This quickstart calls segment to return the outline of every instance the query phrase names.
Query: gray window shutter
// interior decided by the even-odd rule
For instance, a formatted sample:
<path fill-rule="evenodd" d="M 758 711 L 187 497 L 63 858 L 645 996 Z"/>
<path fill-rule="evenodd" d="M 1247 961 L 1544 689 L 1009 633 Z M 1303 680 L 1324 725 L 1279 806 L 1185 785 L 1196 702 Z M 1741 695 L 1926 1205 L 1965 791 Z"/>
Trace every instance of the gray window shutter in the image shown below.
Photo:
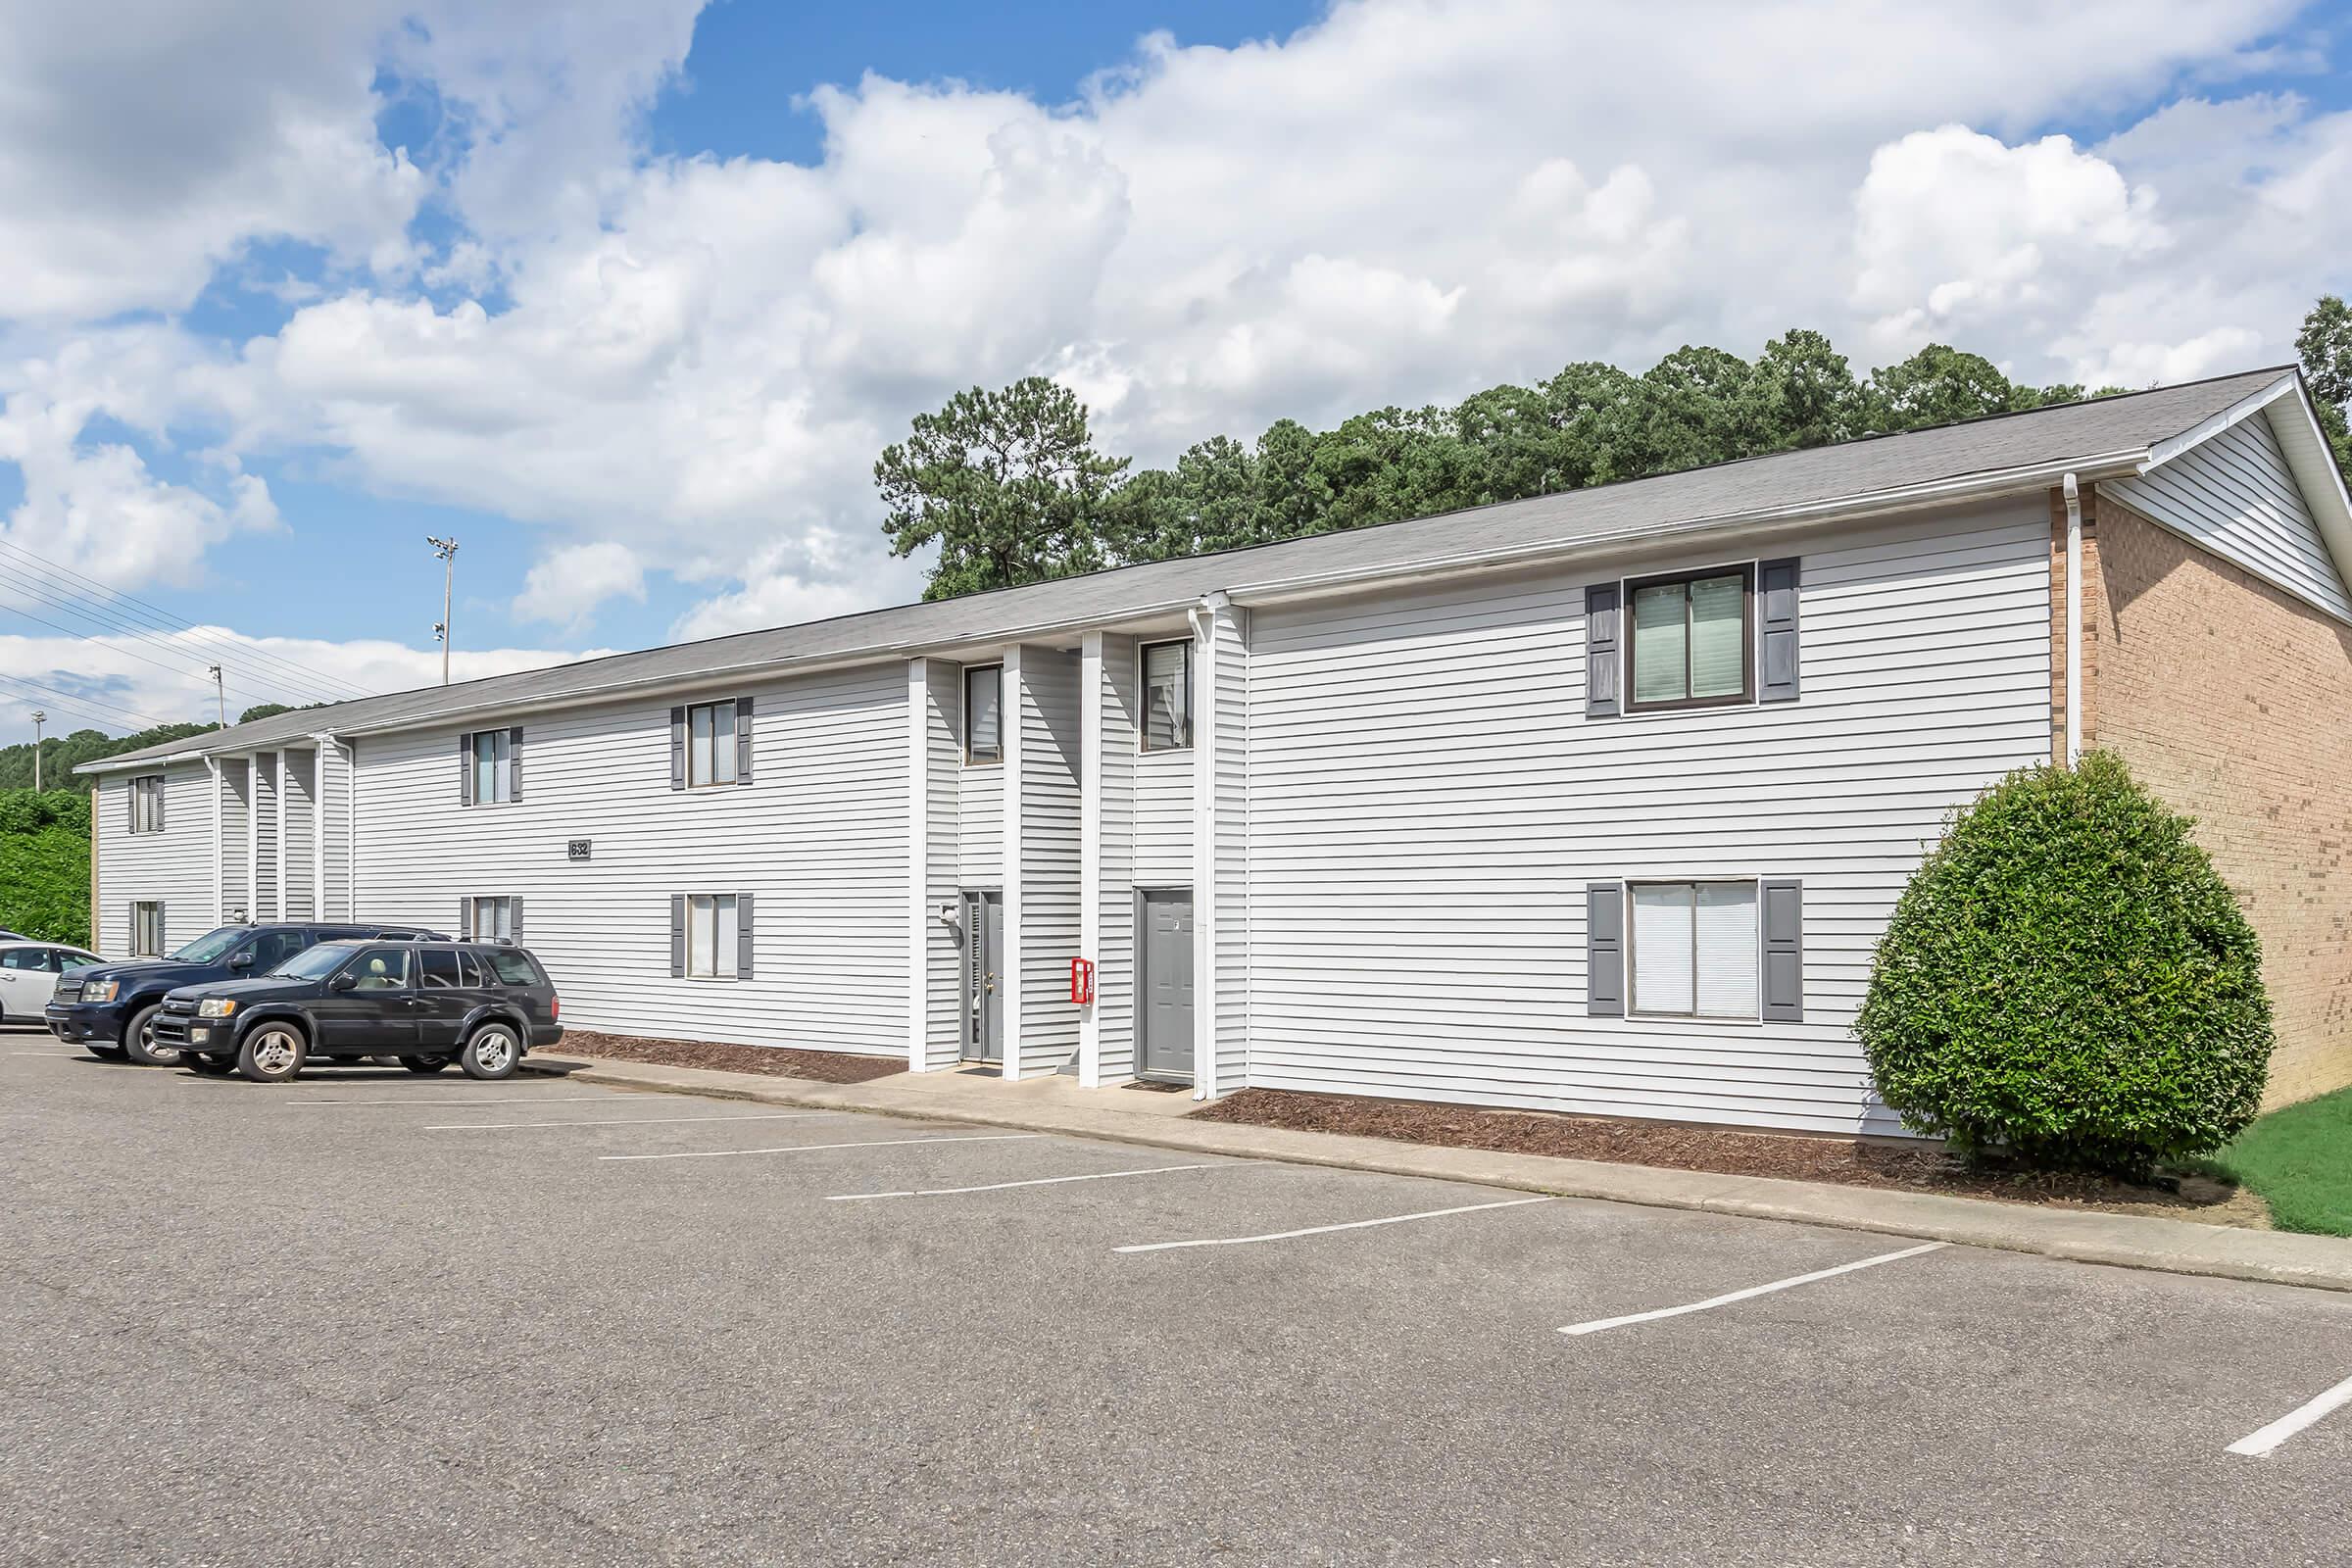
<path fill-rule="evenodd" d="M 1799 695 L 1798 661 L 1798 596 L 1800 560 L 1790 558 L 1761 563 L 1758 568 L 1759 618 L 1761 637 L 1759 700 L 1766 703 L 1796 701 Z"/>
<path fill-rule="evenodd" d="M 472 735 L 461 734 L 458 739 L 461 761 L 461 797 L 463 806 L 469 807 L 475 804 L 475 794 L 472 750 Z"/>
<path fill-rule="evenodd" d="M 753 747 L 754 700 L 747 697 L 736 700 L 736 784 L 749 785 L 753 780 L 752 765 Z"/>
<path fill-rule="evenodd" d="M 461 898 L 459 918 L 456 929 L 461 940 L 470 940 L 474 935 L 472 918 L 473 901 L 469 898 Z"/>
<path fill-rule="evenodd" d="M 737 898 L 738 950 L 737 956 L 737 979 L 744 980 L 754 979 L 754 911 L 755 896 L 749 892 L 738 892 Z"/>
<path fill-rule="evenodd" d="M 1614 716 L 1619 713 L 1619 626 L 1620 587 L 1616 582 L 1588 585 L 1586 592 L 1586 651 L 1587 717 Z"/>
<path fill-rule="evenodd" d="M 1800 1022 L 1803 1014 L 1802 904 L 1800 880 L 1765 878 L 1759 883 L 1763 940 L 1761 1018 L 1769 1022 Z"/>
<path fill-rule="evenodd" d="M 671 896 L 670 972 L 673 977 L 683 977 L 686 964 L 686 926 L 687 897 L 681 894 Z"/>
<path fill-rule="evenodd" d="M 137 821 L 136 803 L 139 793 L 139 781 L 135 777 L 125 779 L 125 813 L 124 824 L 127 831 L 137 832 Z"/>
<path fill-rule="evenodd" d="M 1588 1014 L 1594 1016 L 1623 1016 L 1625 1012 L 1624 913 L 1623 884 L 1616 882 L 1595 882 L 1588 885 L 1587 937 Z"/>
<path fill-rule="evenodd" d="M 523 729 L 517 725 L 510 730 L 509 783 L 510 787 L 510 799 L 514 802 L 522 801 L 522 774 Z"/>
<path fill-rule="evenodd" d="M 155 830 L 160 833 L 166 829 L 167 775 L 160 775 L 157 779 L 155 824 Z"/>
<path fill-rule="evenodd" d="M 523 900 L 519 895 L 510 898 L 510 934 L 513 941 L 519 945 L 523 940 Z"/>
<path fill-rule="evenodd" d="M 686 786 L 686 771 L 687 709 L 681 706 L 670 709 L 670 747 L 671 776 L 670 787 L 674 790 L 683 790 Z"/>
<path fill-rule="evenodd" d="M 168 955 L 172 951 L 167 939 L 167 907 L 165 903 L 159 901 L 156 905 L 155 929 L 156 952 L 160 955 Z"/>

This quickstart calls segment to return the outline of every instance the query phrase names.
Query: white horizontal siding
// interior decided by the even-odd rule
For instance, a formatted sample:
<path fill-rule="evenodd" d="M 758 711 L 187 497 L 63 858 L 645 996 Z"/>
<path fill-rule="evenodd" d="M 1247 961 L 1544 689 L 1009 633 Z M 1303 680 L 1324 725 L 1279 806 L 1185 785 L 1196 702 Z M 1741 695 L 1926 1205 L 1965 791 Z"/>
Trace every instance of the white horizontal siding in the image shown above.
<path fill-rule="evenodd" d="M 2343 619 L 2352 620 L 2352 599 L 2279 446 L 2267 412 L 2249 417 L 2142 475 L 2101 483 L 2100 492 L 2219 556 Z"/>
<path fill-rule="evenodd" d="M 254 807 L 252 854 L 255 889 L 253 918 L 258 921 L 272 921 L 284 918 L 280 893 L 279 857 L 279 818 L 281 788 L 280 753 L 258 753 L 253 765 Z"/>
<path fill-rule="evenodd" d="M 1161 751 L 1134 755 L 1134 881 L 1137 886 L 1159 887 L 1191 886 L 1194 878 L 1194 778 L 1196 766 L 1191 751 Z M 1131 749 L 1135 743 L 1131 731 L 1127 743 Z"/>
<path fill-rule="evenodd" d="M 240 911 L 250 913 L 251 901 L 248 824 L 251 782 L 248 762 L 241 759 L 221 759 L 221 787 L 220 880 L 223 920 Z"/>
<path fill-rule="evenodd" d="M 957 853 L 961 886 L 970 889 L 996 889 L 1004 885 L 1004 768 L 1003 764 L 961 764 L 961 735 L 956 739 L 957 774 Z"/>
<path fill-rule="evenodd" d="M 1101 765 L 1100 798 L 1101 851 L 1098 885 L 1093 891 L 1098 919 L 1096 1017 L 1099 1031 L 1101 1081 L 1113 1084 L 1133 1076 L 1136 1001 L 1134 889 L 1138 884 L 1139 766 L 1137 715 L 1140 710 L 1134 638 L 1108 633 L 1102 639 L 1102 687 L 1089 698 L 1099 705 Z"/>
<path fill-rule="evenodd" d="M 745 688 L 756 700 L 753 784 L 687 791 L 671 790 L 669 705 L 656 701 L 518 718 L 526 731 L 523 800 L 506 805 L 462 806 L 454 730 L 364 739 L 358 743 L 361 847 L 357 888 L 365 915 L 454 928 L 462 896 L 521 896 L 524 941 L 550 969 L 563 995 L 566 1023 L 619 1033 L 902 1055 L 906 1052 L 908 833 L 906 670 L 899 662 Z M 755 894 L 755 978 L 734 982 L 670 977 L 670 897 L 695 892 Z M 590 860 L 568 860 L 568 840 L 591 840 Z"/>
<path fill-rule="evenodd" d="M 215 923 L 216 898 L 212 854 L 214 827 L 209 771 L 202 762 L 172 764 L 160 770 L 165 781 L 163 831 L 131 833 L 129 815 L 132 774 L 100 775 L 93 801 L 98 839 L 99 907 L 95 914 L 94 947 L 105 956 L 128 956 L 131 945 L 131 904 L 154 900 L 166 905 L 164 938 L 166 952 L 201 935 Z"/>
<path fill-rule="evenodd" d="M 349 883 L 351 836 L 349 754 L 345 743 L 328 743 L 318 752 L 318 808 L 323 818 L 323 881 L 325 902 L 318 913 L 321 918 L 353 919 Z"/>
<path fill-rule="evenodd" d="M 960 1056 L 967 1004 L 959 929 L 935 918 L 940 906 L 958 905 L 959 881 L 961 682 L 960 667 L 943 661 L 916 661 L 920 679 L 910 692 L 910 701 L 919 705 L 918 729 L 925 799 L 926 907 L 921 914 L 925 924 L 925 1006 L 923 1055 L 927 1068 L 952 1067 Z"/>
<path fill-rule="evenodd" d="M 316 752 L 289 750 L 282 754 L 284 765 L 281 818 L 283 825 L 283 917 L 292 920 L 315 918 L 319 913 L 316 906 L 318 782 L 318 760 Z"/>
<path fill-rule="evenodd" d="M 1018 892 L 1006 916 L 1019 921 L 1019 1017 L 1007 1049 L 1019 1052 L 1020 1076 L 1055 1071 L 1074 1060 L 1078 1043 L 1078 1008 L 1069 1002 L 1068 964 L 1078 955 L 1080 879 L 1080 808 L 1079 660 L 1075 654 L 1050 648 L 1023 647 L 1015 670 L 1007 669 L 1006 714 L 1023 727 L 1019 746 L 1009 761 L 1019 769 L 1020 809 Z"/>
<path fill-rule="evenodd" d="M 1885 919 L 1946 812 L 2011 768 L 2048 755 L 2048 518 L 2033 504 L 1827 535 L 1803 551 L 1798 704 L 1586 720 L 1583 606 L 1588 571 L 1454 584 L 1252 615 L 1247 667 L 1250 1084 L 1820 1130 L 1891 1129 L 1873 1100 L 1851 1026 Z M 1586 1016 L 1583 888 L 1588 881 L 1673 874 L 1788 874 L 1804 879 L 1806 1021 L 1767 1026 Z"/>

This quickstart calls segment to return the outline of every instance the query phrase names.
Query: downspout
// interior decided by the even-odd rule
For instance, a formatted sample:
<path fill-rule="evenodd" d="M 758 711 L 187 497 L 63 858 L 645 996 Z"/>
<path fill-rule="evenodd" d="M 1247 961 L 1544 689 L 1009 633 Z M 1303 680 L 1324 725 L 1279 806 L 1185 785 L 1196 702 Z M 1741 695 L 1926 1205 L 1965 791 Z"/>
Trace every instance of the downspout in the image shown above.
<path fill-rule="evenodd" d="M 2070 768 L 2077 764 L 2082 751 L 2082 671 L 2083 565 L 2081 496 L 2077 473 L 2070 470 L 2062 476 L 2062 492 L 2066 515 L 2064 762 Z"/>

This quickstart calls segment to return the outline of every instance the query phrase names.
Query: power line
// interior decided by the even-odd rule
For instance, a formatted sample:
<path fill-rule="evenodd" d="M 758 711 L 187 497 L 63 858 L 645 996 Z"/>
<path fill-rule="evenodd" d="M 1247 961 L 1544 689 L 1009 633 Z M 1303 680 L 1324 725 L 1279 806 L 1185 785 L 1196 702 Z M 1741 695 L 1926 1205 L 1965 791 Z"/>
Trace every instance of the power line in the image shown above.
<path fill-rule="evenodd" d="M 24 702 L 29 705 L 40 704 L 64 713 L 70 714 L 95 727 L 107 730 L 122 729 L 127 727 L 122 719 L 87 710 L 74 704 L 48 697 L 35 698 L 0 690 L 0 700 Z"/>
<path fill-rule="evenodd" d="M 17 604 L 0 604 L 0 610 L 6 610 L 29 621 L 74 638 L 95 643 L 101 641 L 98 636 L 38 616 Z M 122 640 L 109 639 L 113 651 L 139 661 L 190 681 L 204 679 L 184 667 L 168 663 L 135 651 Z M 176 645 L 161 638 L 133 639 L 179 655 L 185 652 Z M 301 698 L 302 694 L 288 692 L 281 687 L 259 688 L 264 696 L 272 699 L 290 696 Z M 71 607 L 63 607 L 35 598 L 33 602 L 48 608 L 64 609 L 73 613 Z"/>
<path fill-rule="evenodd" d="M 100 634 L 119 645 L 131 642 L 159 648 L 185 659 L 217 659 L 222 656 L 209 648 L 202 637 L 151 631 L 138 625 L 118 620 L 105 612 L 88 609 L 78 604 L 48 599 L 23 584 L 15 582 L 9 589 L 35 604 L 67 613 L 97 627 Z M 342 700 L 338 695 L 308 690 L 269 669 L 258 669 L 253 672 L 270 680 L 275 692 L 302 700 Z M 53 621 L 41 622 L 74 637 L 89 635 L 72 627 L 62 626 Z M 28 619 L 40 619 L 23 610 Z"/>
<path fill-rule="evenodd" d="M 160 726 L 169 722 L 97 698 L 72 692 L 20 676 L 0 674 L 1 679 L 47 694 L 51 698 L 70 704 L 75 704 L 107 709 L 143 722 L 151 726 Z"/>
<path fill-rule="evenodd" d="M 215 657 L 224 653 L 247 664 L 266 666 L 258 671 L 285 689 L 309 697 L 334 701 L 375 695 L 355 684 L 246 643 L 232 642 L 198 628 L 142 600 L 111 588 L 5 539 L 0 539 L 0 550 L 21 557 L 57 580 L 40 584 L 47 591 L 84 601 L 95 609 L 60 600 L 55 607 L 122 635 L 156 641 L 160 632 L 177 651 L 192 648 Z"/>

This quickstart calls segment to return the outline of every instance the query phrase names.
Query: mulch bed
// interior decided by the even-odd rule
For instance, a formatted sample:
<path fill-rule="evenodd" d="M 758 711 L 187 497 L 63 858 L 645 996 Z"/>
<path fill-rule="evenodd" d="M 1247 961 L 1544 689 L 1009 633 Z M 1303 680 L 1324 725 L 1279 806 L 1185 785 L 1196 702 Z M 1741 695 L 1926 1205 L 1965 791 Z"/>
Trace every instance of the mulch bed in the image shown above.
<path fill-rule="evenodd" d="M 843 1083 L 862 1082 L 904 1072 L 907 1066 L 904 1057 L 869 1056 L 779 1047 L 652 1039 L 566 1028 L 560 1050 L 574 1050 L 589 1055 L 678 1067 L 701 1068 Z"/>
<path fill-rule="evenodd" d="M 1976 1169 L 1938 1149 L 1828 1137 L 1740 1132 L 1674 1124 L 1250 1088 L 1188 1113 L 1200 1119 L 1390 1139 L 1404 1142 L 1732 1174 L 1794 1179 L 2146 1214 L 2267 1229 L 2267 1212 L 2253 1195 L 2200 1176 L 2181 1177 L 2177 1191 L 2090 1176 Z"/>

